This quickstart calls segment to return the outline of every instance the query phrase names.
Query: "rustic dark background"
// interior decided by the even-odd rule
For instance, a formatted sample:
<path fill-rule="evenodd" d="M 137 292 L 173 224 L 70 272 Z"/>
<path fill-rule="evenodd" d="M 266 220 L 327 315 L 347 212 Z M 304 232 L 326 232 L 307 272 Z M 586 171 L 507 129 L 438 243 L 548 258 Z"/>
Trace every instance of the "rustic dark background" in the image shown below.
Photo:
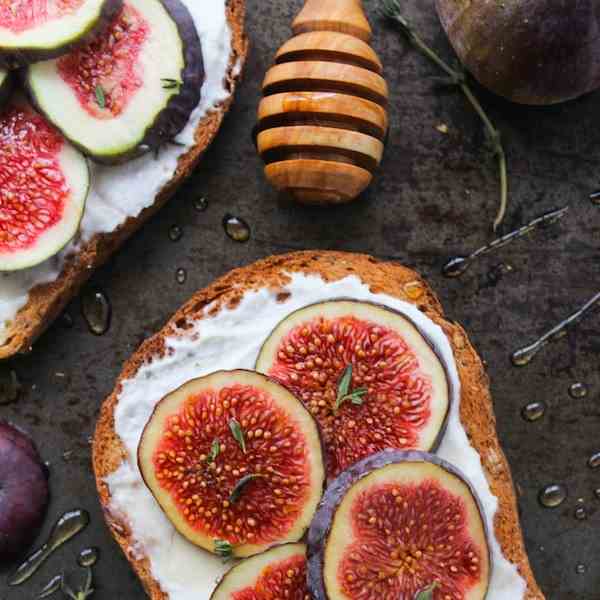
<path fill-rule="evenodd" d="M 516 107 L 479 90 L 484 104 L 501 130 L 509 159 L 511 202 L 505 232 L 549 209 L 569 204 L 572 208 L 564 221 L 477 263 L 460 281 L 443 279 L 439 270 L 449 256 L 471 250 L 490 239 L 490 223 L 496 209 L 498 184 L 495 163 L 485 152 L 482 128 L 461 96 L 433 89 L 430 76 L 439 74 L 376 15 L 374 1 L 367 6 L 374 30 L 374 45 L 384 62 L 391 91 L 391 130 L 382 171 L 363 199 L 349 206 L 327 210 L 307 209 L 281 200 L 265 181 L 251 139 L 262 78 L 278 46 L 288 38 L 290 22 L 300 6 L 300 0 L 249 1 L 247 22 L 252 49 L 236 103 L 201 166 L 175 199 L 92 278 L 89 288 L 101 287 L 112 301 L 113 315 L 110 331 L 100 338 L 89 333 L 77 298 L 66 310 L 75 323 L 71 328 L 61 319 L 40 339 L 29 356 L 10 361 L 25 386 L 25 394 L 18 404 L 0 407 L 0 415 L 30 430 L 50 466 L 53 501 L 41 539 L 46 535 L 55 516 L 72 507 L 85 507 L 93 517 L 88 529 L 51 559 L 28 585 L 9 591 L 2 576 L 0 600 L 31 598 L 51 576 L 64 569 L 79 577 L 74 557 L 86 545 L 98 545 L 103 553 L 95 572 L 98 599 L 144 598 L 142 589 L 102 522 L 91 471 L 89 443 L 100 403 L 110 391 L 122 363 L 143 339 L 158 329 L 192 292 L 234 267 L 274 253 L 317 248 L 366 252 L 414 267 L 427 277 L 441 298 L 450 317 L 463 323 L 488 366 L 498 421 L 498 433 L 513 469 L 529 556 L 541 586 L 550 600 L 598 600 L 600 596 L 600 501 L 593 493 L 600 485 L 600 473 L 585 466 L 589 456 L 600 449 L 600 315 L 592 314 L 565 338 L 544 350 L 531 365 L 520 370 L 510 365 L 510 353 L 579 306 L 600 288 L 600 207 L 593 206 L 587 196 L 600 182 L 600 132 L 599 93 L 551 109 Z M 407 0 L 405 13 L 444 56 L 452 56 L 434 13 L 433 1 Z M 227 211 L 250 223 L 253 235 L 247 244 L 236 243 L 226 236 L 220 222 Z M 541 487 L 553 482 L 566 484 L 569 499 L 556 510 L 541 508 L 537 498 Z M 525 423 L 519 412 L 530 401 L 544 401 L 549 409 L 537 423 Z M 571 399 L 567 390 L 576 380 L 588 383 L 590 391 L 586 399 Z M 500 262 L 514 269 L 498 281 L 489 273 Z M 181 225 L 184 237 L 176 243 L 167 233 L 173 224 Z M 192 201 L 204 196 L 210 204 L 205 213 L 194 210 Z M 579 521 L 573 515 L 581 499 L 589 518 Z M 187 269 L 187 282 L 176 284 L 176 269 Z M 448 126 L 448 135 L 435 130 L 442 122 Z M 583 575 L 576 572 L 577 564 L 586 565 Z"/>

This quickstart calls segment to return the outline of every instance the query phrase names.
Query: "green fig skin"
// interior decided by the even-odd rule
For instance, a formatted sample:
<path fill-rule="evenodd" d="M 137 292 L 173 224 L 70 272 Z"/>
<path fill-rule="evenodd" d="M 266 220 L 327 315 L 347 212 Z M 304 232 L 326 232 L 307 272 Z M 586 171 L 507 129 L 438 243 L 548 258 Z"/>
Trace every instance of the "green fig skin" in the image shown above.
<path fill-rule="evenodd" d="M 595 0 L 511 0 L 487 2 L 464 0 L 436 0 L 437 13 L 455 51 L 463 64 L 484 87 L 516 103 L 534 105 L 550 105 L 573 99 L 600 87 L 600 3 Z"/>

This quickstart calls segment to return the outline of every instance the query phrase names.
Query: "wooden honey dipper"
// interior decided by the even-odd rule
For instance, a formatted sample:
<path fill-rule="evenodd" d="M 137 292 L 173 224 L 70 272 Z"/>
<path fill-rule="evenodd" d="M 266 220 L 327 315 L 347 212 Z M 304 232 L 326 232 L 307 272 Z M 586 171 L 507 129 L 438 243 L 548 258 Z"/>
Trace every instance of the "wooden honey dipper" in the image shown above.
<path fill-rule="evenodd" d="M 257 143 L 258 151 L 266 164 L 265 175 L 277 189 L 288 191 L 299 202 L 314 204 L 333 204 L 352 201 L 368 186 L 381 160 L 388 123 L 387 110 L 388 90 L 380 60 L 368 43 L 371 37 L 371 29 L 362 8 L 361 0 L 308 0 L 292 25 L 294 36 L 280 48 L 275 57 L 276 64 L 267 72 L 262 86 L 263 96 L 258 109 Z"/>

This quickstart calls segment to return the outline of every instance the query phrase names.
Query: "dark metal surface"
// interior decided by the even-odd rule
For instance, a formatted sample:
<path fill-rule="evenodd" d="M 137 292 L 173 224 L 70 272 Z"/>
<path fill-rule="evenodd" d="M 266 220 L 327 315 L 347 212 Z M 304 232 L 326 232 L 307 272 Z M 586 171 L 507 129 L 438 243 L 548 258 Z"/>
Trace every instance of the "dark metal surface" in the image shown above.
<path fill-rule="evenodd" d="M 434 90 L 428 77 L 439 74 L 378 18 L 369 2 L 375 45 L 383 60 L 392 95 L 390 136 L 382 171 L 363 199 L 350 206 L 328 210 L 307 209 L 280 200 L 265 181 L 251 139 L 261 80 L 278 46 L 288 38 L 290 21 L 301 5 L 299 0 L 249 1 L 248 26 L 252 47 L 244 81 L 228 119 L 201 167 L 177 197 L 94 276 L 91 285 L 105 289 L 113 304 L 111 329 L 102 338 L 90 334 L 83 319 L 78 298 L 67 308 L 75 323 L 70 329 L 60 320 L 37 342 L 31 355 L 11 361 L 26 388 L 20 403 L 0 409 L 0 415 L 30 430 L 51 468 L 52 505 L 41 539 L 47 534 L 55 515 L 75 506 L 89 509 L 93 522 L 83 534 L 53 557 L 27 586 L 9 591 L 2 574 L 0 600 L 31 598 L 51 576 L 64 569 L 81 578 L 74 557 L 87 544 L 99 545 L 103 553 L 95 572 L 98 599 L 144 598 L 142 589 L 105 528 L 96 499 L 88 442 L 101 401 L 111 390 L 122 363 L 146 336 L 154 332 L 191 293 L 230 269 L 273 253 L 309 248 L 340 249 L 366 252 L 412 266 L 426 276 L 441 298 L 450 317 L 462 322 L 488 365 L 498 420 L 498 433 L 510 461 L 517 487 L 527 548 L 539 582 L 550 600 L 598 600 L 600 596 L 600 501 L 593 493 L 600 485 L 600 473 L 585 466 L 589 456 L 600 449 L 600 314 L 591 315 L 564 339 L 548 347 L 526 368 L 511 367 L 509 354 L 576 308 L 600 288 L 600 207 L 593 206 L 586 197 L 599 182 L 600 132 L 599 93 L 559 107 L 533 109 L 513 106 L 481 91 L 482 100 L 501 130 L 509 159 L 511 204 L 504 232 L 548 210 L 569 203 L 573 207 L 563 222 L 481 260 L 460 280 L 444 280 L 439 271 L 447 257 L 474 249 L 488 240 L 497 200 L 496 163 L 484 153 L 482 128 L 460 95 Z M 410 0 L 405 12 L 445 56 L 451 55 L 429 1 Z M 226 238 L 220 222 L 226 211 L 245 218 L 253 228 L 251 240 L 243 245 Z M 543 509 L 536 498 L 541 487 L 551 482 L 567 484 L 568 500 L 556 510 Z M 547 415 L 536 423 L 526 423 L 520 416 L 521 407 L 537 399 L 548 403 Z M 575 400 L 567 392 L 574 381 L 585 381 L 590 387 L 588 398 Z M 489 275 L 489 269 L 501 261 L 514 267 L 497 283 Z M 170 241 L 167 230 L 177 223 L 185 232 L 179 242 Z M 588 512 L 588 520 L 577 520 L 573 514 L 581 497 Z M 191 202 L 202 195 L 210 202 L 206 212 L 195 211 Z M 176 269 L 187 269 L 187 282 L 176 284 Z M 435 130 L 440 123 L 448 124 L 447 136 Z M 585 574 L 575 573 L 578 562 L 588 567 Z"/>

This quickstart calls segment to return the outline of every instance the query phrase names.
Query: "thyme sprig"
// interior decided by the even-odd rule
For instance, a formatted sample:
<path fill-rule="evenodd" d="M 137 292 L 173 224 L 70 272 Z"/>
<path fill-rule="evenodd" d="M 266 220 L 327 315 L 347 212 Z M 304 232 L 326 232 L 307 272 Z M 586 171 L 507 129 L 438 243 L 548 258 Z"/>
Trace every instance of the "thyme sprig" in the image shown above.
<path fill-rule="evenodd" d="M 248 474 L 238 480 L 230 494 L 229 498 L 229 502 L 233 504 L 238 501 L 241 496 L 243 490 L 248 483 L 259 478 L 264 477 L 259 474 Z"/>
<path fill-rule="evenodd" d="M 225 540 L 215 539 L 214 542 L 214 552 L 224 560 L 224 563 L 231 558 L 233 549 L 231 543 Z"/>
<path fill-rule="evenodd" d="M 245 455 L 246 453 L 246 444 L 244 434 L 240 424 L 235 418 L 231 418 L 229 422 L 229 427 L 232 434 L 234 438 L 242 450 Z"/>
<path fill-rule="evenodd" d="M 508 203 L 508 182 L 506 153 L 502 144 L 500 132 L 491 121 L 469 85 L 464 71 L 455 69 L 446 62 L 429 46 L 423 40 L 416 32 L 408 21 L 402 16 L 400 0 L 382 0 L 382 11 L 385 17 L 396 24 L 412 45 L 431 61 L 444 71 L 447 77 L 442 81 L 446 84 L 458 87 L 472 106 L 483 123 L 492 150 L 497 159 L 500 179 L 500 202 L 497 214 L 493 223 L 493 229 L 495 232 L 505 217 Z"/>
<path fill-rule="evenodd" d="M 351 391 L 350 387 L 352 380 L 353 367 L 350 362 L 345 369 L 339 381 L 334 412 L 337 412 L 343 403 L 350 400 L 352 404 L 358 405 L 362 405 L 363 401 L 362 397 L 368 392 L 368 389 L 363 387 Z"/>
<path fill-rule="evenodd" d="M 89 566 L 86 570 L 86 579 L 84 585 L 80 590 L 76 591 L 73 590 L 66 581 L 64 575 L 61 577 L 60 588 L 65 595 L 72 600 L 87 600 L 94 592 L 92 585 L 93 577 L 92 570 Z"/>

